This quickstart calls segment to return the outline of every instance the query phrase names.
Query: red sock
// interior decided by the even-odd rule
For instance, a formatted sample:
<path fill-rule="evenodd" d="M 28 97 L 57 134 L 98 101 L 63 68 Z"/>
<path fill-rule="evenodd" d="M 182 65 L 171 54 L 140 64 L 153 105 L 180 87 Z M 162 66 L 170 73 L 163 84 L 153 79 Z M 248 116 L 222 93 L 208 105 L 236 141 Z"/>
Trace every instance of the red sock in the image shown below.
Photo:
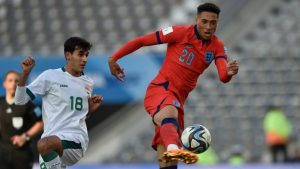
<path fill-rule="evenodd" d="M 178 146 L 180 145 L 179 140 L 179 136 L 177 131 L 177 127 L 174 124 L 170 123 L 166 123 L 162 125 L 160 129 L 160 136 L 162 140 L 165 147 L 166 149 L 169 144 L 174 144 Z"/>

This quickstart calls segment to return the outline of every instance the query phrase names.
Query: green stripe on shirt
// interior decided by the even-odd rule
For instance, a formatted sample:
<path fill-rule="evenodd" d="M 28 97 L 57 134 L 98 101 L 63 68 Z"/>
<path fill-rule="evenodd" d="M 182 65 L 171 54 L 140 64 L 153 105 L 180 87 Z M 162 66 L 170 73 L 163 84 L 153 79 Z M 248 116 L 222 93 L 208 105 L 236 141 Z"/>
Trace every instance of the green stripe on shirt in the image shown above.
<path fill-rule="evenodd" d="M 26 87 L 26 92 L 29 96 L 31 99 L 32 100 L 36 99 L 35 98 L 35 95 L 27 88 Z"/>

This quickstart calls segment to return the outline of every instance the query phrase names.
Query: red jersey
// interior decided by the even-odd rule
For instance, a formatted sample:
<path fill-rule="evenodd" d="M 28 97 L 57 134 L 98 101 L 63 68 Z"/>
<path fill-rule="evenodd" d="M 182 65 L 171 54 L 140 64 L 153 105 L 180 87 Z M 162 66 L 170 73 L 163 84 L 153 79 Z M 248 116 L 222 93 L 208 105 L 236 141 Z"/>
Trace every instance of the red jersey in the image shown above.
<path fill-rule="evenodd" d="M 127 43 L 117 52 L 111 57 L 118 59 L 134 51 L 143 46 L 167 43 L 168 45 L 165 59 L 158 75 L 153 79 L 152 83 L 158 83 L 168 81 L 170 84 L 168 89 L 175 93 L 180 102 L 184 102 L 188 95 L 195 87 L 197 83 L 197 79 L 210 64 L 215 59 L 220 79 L 224 82 L 227 82 L 231 79 L 227 75 L 226 67 L 227 63 L 227 57 L 223 42 L 215 35 L 209 40 L 202 40 L 198 32 L 196 25 L 189 25 L 187 26 L 177 26 L 169 27 L 153 33 L 139 37 Z"/>

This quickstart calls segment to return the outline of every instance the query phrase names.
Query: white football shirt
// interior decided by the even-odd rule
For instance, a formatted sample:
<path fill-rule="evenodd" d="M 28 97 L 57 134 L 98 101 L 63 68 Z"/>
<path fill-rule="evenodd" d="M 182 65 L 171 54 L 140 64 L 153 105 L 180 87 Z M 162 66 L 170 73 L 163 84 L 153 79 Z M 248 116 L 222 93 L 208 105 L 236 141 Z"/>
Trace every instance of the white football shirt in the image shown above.
<path fill-rule="evenodd" d="M 88 137 L 87 128 L 85 120 L 88 112 L 88 99 L 91 95 L 94 83 L 92 79 L 85 75 L 78 77 L 73 76 L 67 72 L 64 68 L 57 69 L 50 69 L 45 71 L 36 78 L 32 83 L 27 86 L 27 93 L 33 100 L 37 94 L 42 96 L 42 114 L 44 125 L 44 131 L 42 135 L 42 138 L 47 136 L 54 135 L 58 136 L 61 140 L 67 140 L 76 142 L 81 144 L 84 152 L 86 151 L 89 139 Z"/>

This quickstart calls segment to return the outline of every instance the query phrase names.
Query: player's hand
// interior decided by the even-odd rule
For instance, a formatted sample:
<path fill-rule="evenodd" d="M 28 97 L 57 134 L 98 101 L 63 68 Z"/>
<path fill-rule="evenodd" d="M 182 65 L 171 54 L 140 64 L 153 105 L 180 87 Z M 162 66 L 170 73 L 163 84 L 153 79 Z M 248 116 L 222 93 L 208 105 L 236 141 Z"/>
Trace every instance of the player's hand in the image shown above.
<path fill-rule="evenodd" d="M 28 56 L 26 59 L 21 62 L 22 69 L 24 74 L 29 74 L 35 65 L 35 61 L 33 57 L 32 56 Z"/>
<path fill-rule="evenodd" d="M 96 111 L 100 106 L 101 105 L 103 100 L 103 96 L 93 95 L 92 97 L 88 98 L 89 107 L 89 111 L 88 115 L 89 117 L 90 113 L 92 113 Z"/>
<path fill-rule="evenodd" d="M 15 145 L 15 146 L 20 148 L 21 147 L 26 143 L 26 138 L 25 134 L 21 134 L 23 135 L 15 135 L 12 137 L 11 138 L 12 144 Z"/>
<path fill-rule="evenodd" d="M 236 60 L 232 60 L 228 62 L 227 65 L 227 74 L 228 76 L 232 76 L 238 73 L 239 67 Z"/>
<path fill-rule="evenodd" d="M 110 71 L 112 75 L 116 77 L 117 80 L 118 78 L 118 80 L 123 82 L 124 81 L 123 78 L 125 77 L 125 73 L 124 69 L 120 67 L 118 63 L 117 64 L 116 60 L 111 57 L 110 57 L 108 61 Z"/>

